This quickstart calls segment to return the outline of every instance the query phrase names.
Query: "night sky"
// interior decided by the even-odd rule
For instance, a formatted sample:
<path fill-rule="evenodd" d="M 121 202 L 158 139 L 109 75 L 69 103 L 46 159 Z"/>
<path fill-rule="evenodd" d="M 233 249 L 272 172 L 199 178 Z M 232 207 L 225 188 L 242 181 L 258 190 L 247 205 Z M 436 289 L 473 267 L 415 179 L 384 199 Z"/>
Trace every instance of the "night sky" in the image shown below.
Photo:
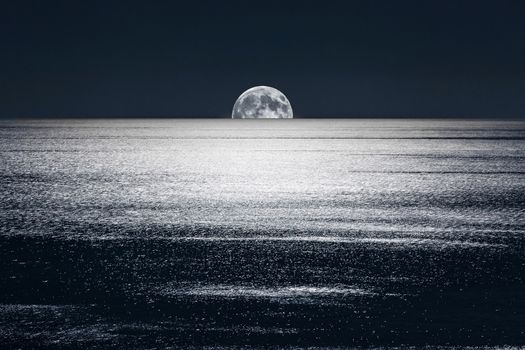
<path fill-rule="evenodd" d="M 269 85 L 283 91 L 292 103 L 296 117 L 472 117 L 525 118 L 525 1 L 424 1 L 218 1 L 30 1 L 16 0 L 0 7 L 0 117 L 59 117 L 148 116 L 229 117 L 236 98 L 245 90 L 255 85 Z"/>

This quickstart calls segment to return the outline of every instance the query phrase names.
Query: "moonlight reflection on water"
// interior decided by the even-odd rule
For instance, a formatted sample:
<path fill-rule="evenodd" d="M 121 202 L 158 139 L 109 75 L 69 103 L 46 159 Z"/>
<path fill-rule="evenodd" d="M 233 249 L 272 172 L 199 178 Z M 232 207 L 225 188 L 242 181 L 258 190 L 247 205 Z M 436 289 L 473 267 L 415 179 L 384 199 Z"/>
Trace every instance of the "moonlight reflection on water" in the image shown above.
<path fill-rule="evenodd" d="M 7 348 L 191 348 L 198 345 L 207 348 L 337 348 L 362 346 L 376 348 L 392 346 L 525 344 L 525 295 L 525 255 L 523 251 L 525 236 L 525 126 L 522 122 L 411 120 L 252 120 L 41 120 L 3 121 L 0 130 L 0 258 L 0 344 Z"/>

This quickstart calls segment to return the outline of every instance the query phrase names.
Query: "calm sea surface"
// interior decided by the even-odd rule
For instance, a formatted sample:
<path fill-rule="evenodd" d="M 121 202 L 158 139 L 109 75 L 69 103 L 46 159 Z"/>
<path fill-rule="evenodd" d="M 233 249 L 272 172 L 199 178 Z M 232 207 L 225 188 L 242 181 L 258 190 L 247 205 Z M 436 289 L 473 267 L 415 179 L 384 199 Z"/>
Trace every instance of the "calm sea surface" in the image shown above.
<path fill-rule="evenodd" d="M 434 120 L 237 120 L 101 119 L 97 120 L 34 120 L 0 121 L 0 341 L 7 347 L 91 348 L 226 347 L 314 347 L 476 346 L 525 346 L 525 122 Z"/>

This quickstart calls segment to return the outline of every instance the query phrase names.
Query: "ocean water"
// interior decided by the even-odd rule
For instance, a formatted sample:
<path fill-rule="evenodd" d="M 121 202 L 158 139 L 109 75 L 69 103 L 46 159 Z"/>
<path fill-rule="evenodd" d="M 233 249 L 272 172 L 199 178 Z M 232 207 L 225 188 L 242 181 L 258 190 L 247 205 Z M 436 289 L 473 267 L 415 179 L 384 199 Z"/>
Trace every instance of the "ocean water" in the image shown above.
<path fill-rule="evenodd" d="M 0 122 L 0 340 L 6 347 L 81 348 L 250 348 L 437 347 L 524 347 L 525 341 L 525 122 L 480 120 L 348 120 L 78 119 L 74 120 L 11 120 Z"/>

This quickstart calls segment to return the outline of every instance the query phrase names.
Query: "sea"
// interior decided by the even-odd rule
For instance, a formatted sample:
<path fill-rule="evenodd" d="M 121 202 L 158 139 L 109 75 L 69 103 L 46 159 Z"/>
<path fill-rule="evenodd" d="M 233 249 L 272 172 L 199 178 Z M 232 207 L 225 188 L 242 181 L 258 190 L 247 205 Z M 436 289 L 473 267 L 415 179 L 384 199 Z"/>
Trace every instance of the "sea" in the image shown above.
<path fill-rule="evenodd" d="M 516 349 L 525 347 L 525 121 L 437 119 L 299 119 L 287 120 L 171 119 L 144 118 L 140 119 L 34 119 L 0 120 L 0 341 L 2 348 L 87 349 L 347 349 L 420 349 Z"/>

